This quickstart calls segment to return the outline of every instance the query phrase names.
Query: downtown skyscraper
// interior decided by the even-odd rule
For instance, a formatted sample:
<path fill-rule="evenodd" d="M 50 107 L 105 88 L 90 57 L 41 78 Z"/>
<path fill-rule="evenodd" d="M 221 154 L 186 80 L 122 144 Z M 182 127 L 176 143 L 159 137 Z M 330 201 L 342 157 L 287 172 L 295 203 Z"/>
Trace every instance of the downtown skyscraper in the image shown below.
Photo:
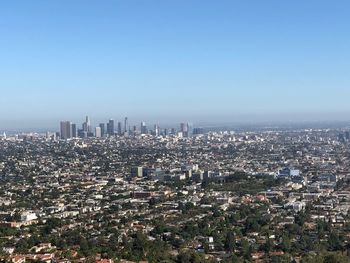
<path fill-rule="evenodd" d="M 115 127 L 114 126 L 114 120 L 112 119 L 111 118 L 107 124 L 107 133 L 109 136 L 113 136 L 114 134 Z"/>
<path fill-rule="evenodd" d="M 128 130 L 128 117 L 125 117 L 124 122 L 124 133 L 127 134 Z"/>
<path fill-rule="evenodd" d="M 147 134 L 148 133 L 146 124 L 143 120 L 141 123 L 141 134 Z"/>
<path fill-rule="evenodd" d="M 122 124 L 119 120 L 117 130 L 118 136 L 122 136 Z"/>
<path fill-rule="evenodd" d="M 72 123 L 69 121 L 61 121 L 60 124 L 60 138 L 63 139 L 67 139 L 72 138 Z"/>
<path fill-rule="evenodd" d="M 83 131 L 89 133 L 91 132 L 91 124 L 89 116 L 86 116 L 86 119 L 84 123 L 83 124 Z"/>

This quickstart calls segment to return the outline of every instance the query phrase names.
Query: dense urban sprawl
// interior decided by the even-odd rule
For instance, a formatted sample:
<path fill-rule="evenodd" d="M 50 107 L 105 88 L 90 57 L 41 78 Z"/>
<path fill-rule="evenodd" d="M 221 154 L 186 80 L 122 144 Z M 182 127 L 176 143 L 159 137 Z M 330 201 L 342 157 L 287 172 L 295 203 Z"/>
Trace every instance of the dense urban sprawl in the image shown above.
<path fill-rule="evenodd" d="M 349 131 L 336 129 L 267 131 L 255 132 L 204 132 L 200 129 L 193 135 L 176 132 L 169 133 L 151 132 L 107 135 L 98 128 L 99 136 L 80 138 L 61 139 L 57 136 L 33 134 L 0 137 L 0 236 L 1 258 L 15 263 L 28 262 L 304 262 L 350 262 L 349 252 L 350 230 L 350 136 Z"/>

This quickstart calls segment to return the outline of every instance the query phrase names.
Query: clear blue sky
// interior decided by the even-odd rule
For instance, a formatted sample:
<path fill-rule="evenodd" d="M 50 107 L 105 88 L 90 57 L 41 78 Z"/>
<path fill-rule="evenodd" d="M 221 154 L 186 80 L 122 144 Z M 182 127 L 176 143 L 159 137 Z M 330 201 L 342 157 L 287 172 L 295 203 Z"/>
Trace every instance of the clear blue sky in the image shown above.
<path fill-rule="evenodd" d="M 164 121 L 186 119 L 194 121 L 214 120 L 231 121 L 247 119 L 255 120 L 290 119 L 350 119 L 350 1 L 294 0 L 284 1 L 272 0 L 210 0 L 94 0 L 55 0 L 29 1 L 3 0 L 0 4 L 0 129 L 20 125 L 50 125 L 61 119 L 82 120 L 87 113 L 94 119 L 121 118 L 126 115 L 138 121 L 142 119 Z"/>

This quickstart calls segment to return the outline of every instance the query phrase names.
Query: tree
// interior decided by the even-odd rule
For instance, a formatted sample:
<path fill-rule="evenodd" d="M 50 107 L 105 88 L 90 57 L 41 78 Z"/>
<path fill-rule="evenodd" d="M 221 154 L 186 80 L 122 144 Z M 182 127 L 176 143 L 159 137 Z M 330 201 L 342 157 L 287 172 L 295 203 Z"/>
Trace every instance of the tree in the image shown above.
<path fill-rule="evenodd" d="M 204 258 L 204 255 L 197 253 L 196 253 L 192 251 L 183 251 L 177 256 L 176 261 L 178 263 L 203 263 L 210 262 Z"/>
<path fill-rule="evenodd" d="M 235 241 L 234 234 L 232 231 L 229 231 L 226 236 L 225 240 L 224 245 L 225 250 L 230 252 L 234 252 L 235 245 Z"/>
<path fill-rule="evenodd" d="M 164 242 L 163 242 L 159 240 L 155 240 L 155 241 L 151 243 L 149 249 L 147 253 L 147 258 L 149 262 L 166 262 L 170 261 L 171 257 L 169 253 L 169 249 Z"/>
<path fill-rule="evenodd" d="M 79 244 L 81 253 L 85 256 L 89 256 L 91 254 L 89 248 L 88 242 L 87 241 L 84 237 L 80 237 Z"/>
<path fill-rule="evenodd" d="M 234 254 L 233 254 L 230 259 L 231 260 L 227 262 L 238 263 L 242 263 L 243 261 L 243 259 Z"/>
<path fill-rule="evenodd" d="M 273 241 L 269 238 L 267 237 L 266 243 L 262 246 L 262 249 L 267 253 L 268 253 L 273 249 L 274 245 Z"/>
<path fill-rule="evenodd" d="M 142 232 L 137 232 L 136 235 L 133 236 L 132 247 L 132 254 L 134 255 L 134 259 L 137 260 L 141 260 L 145 259 L 145 255 L 147 250 L 148 250 L 148 244 L 147 240 L 145 236 Z"/>
<path fill-rule="evenodd" d="M 290 256 L 288 255 L 281 255 L 277 256 L 273 255 L 272 257 L 271 255 L 271 261 L 269 262 L 274 263 L 290 263 L 291 261 Z"/>
<path fill-rule="evenodd" d="M 241 242 L 241 251 L 242 255 L 245 259 L 250 260 L 251 254 L 251 247 L 249 243 L 246 239 L 243 239 Z"/>
<path fill-rule="evenodd" d="M 282 236 L 282 240 L 281 247 L 284 252 L 289 252 L 291 248 L 291 242 L 289 237 L 285 234 Z"/>
<path fill-rule="evenodd" d="M 20 239 L 16 245 L 16 250 L 21 253 L 26 253 L 28 251 L 29 247 L 28 242 L 24 239 Z"/>
<path fill-rule="evenodd" d="M 333 251 L 340 250 L 342 249 L 342 243 L 340 239 L 338 234 L 332 231 L 330 234 L 328 241 L 328 248 Z"/>
<path fill-rule="evenodd" d="M 345 263 L 350 262 L 350 258 L 338 252 L 339 253 L 330 252 L 332 253 L 326 253 L 314 255 L 308 255 L 302 258 L 301 263 Z"/>

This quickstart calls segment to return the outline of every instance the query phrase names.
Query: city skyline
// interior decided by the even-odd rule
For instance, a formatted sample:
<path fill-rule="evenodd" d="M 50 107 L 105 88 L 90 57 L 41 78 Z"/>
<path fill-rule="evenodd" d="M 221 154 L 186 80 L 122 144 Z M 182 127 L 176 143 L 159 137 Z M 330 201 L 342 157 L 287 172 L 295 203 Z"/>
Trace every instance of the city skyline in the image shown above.
<path fill-rule="evenodd" d="M 256 1 L 252 3 L 224 1 L 215 4 L 210 1 L 146 1 L 106 1 L 102 4 L 95 1 L 69 1 L 51 2 L 33 1 L 13 1 L 3 3 L 0 12 L 0 32 L 4 38 L 0 45 L 1 62 L 0 69 L 1 88 L 0 105 L 0 129 L 51 127 L 61 119 L 76 119 L 86 114 L 95 119 L 101 119 L 105 116 L 128 116 L 132 119 L 146 119 L 175 122 L 187 118 L 195 122 L 276 121 L 293 121 L 350 120 L 350 107 L 347 100 L 350 94 L 348 73 L 350 57 L 348 50 L 350 39 L 346 33 L 350 20 L 346 11 L 350 4 L 346 1 L 339 1 L 335 4 L 323 1 L 294 1 L 290 3 L 274 1 L 263 3 Z"/>
<path fill-rule="evenodd" d="M 124 137 L 142 135 L 152 135 L 158 137 L 158 136 L 177 135 L 181 137 L 191 137 L 195 134 L 202 134 L 204 131 L 203 127 L 194 127 L 191 122 L 181 122 L 178 128 L 167 126 L 160 127 L 158 124 L 154 124 L 153 129 L 147 127 L 147 123 L 143 121 L 138 125 L 133 124 L 128 122 L 128 117 L 124 117 L 124 127 L 119 120 L 116 127 L 114 119 L 109 119 L 107 123 L 101 122 L 96 127 L 92 124 L 89 116 L 86 116 L 84 122 L 80 125 L 67 120 L 63 121 L 60 121 L 60 128 L 58 132 L 50 133 L 50 131 L 46 131 L 46 136 L 56 138 L 56 136 L 63 140 L 75 138 L 85 138 L 94 137 L 98 138 L 119 136 L 120 137 Z"/>
<path fill-rule="evenodd" d="M 276 119 L 267 119 L 258 115 L 236 115 L 231 120 L 223 118 L 217 117 L 216 120 L 210 118 L 197 120 L 194 118 L 177 118 L 165 120 L 166 119 L 158 119 L 154 117 L 142 118 L 131 118 L 128 127 L 132 128 L 135 126 L 139 127 L 139 131 L 142 123 L 146 123 L 147 129 L 154 125 L 160 126 L 163 128 L 173 128 L 184 122 L 193 124 L 197 127 L 212 129 L 224 128 L 235 129 L 246 129 L 272 128 L 316 128 L 320 127 L 325 128 L 329 125 L 332 127 L 350 127 L 350 121 L 346 114 L 342 115 L 337 114 L 330 118 L 331 115 L 327 114 L 321 118 L 310 118 L 303 116 L 303 118 L 295 119 L 295 114 L 283 115 L 274 115 L 281 117 Z M 49 132 L 60 131 L 60 122 L 69 122 L 74 125 L 84 125 L 86 122 L 85 118 L 91 116 L 85 115 L 85 117 L 73 118 L 68 117 L 59 119 L 57 118 L 31 121 L 27 123 L 14 120 L 0 121 L 0 132 L 42 132 L 51 131 Z M 113 120 L 114 131 L 120 134 L 125 132 L 125 117 L 121 116 L 114 118 L 106 116 L 97 118 L 91 117 L 92 120 L 89 126 L 89 131 L 94 132 L 96 127 L 100 127 L 108 133 L 108 123 Z M 101 127 L 103 123 L 105 127 Z M 77 126 L 77 130 L 81 127 Z M 81 128 L 84 130 L 83 126 Z"/>

